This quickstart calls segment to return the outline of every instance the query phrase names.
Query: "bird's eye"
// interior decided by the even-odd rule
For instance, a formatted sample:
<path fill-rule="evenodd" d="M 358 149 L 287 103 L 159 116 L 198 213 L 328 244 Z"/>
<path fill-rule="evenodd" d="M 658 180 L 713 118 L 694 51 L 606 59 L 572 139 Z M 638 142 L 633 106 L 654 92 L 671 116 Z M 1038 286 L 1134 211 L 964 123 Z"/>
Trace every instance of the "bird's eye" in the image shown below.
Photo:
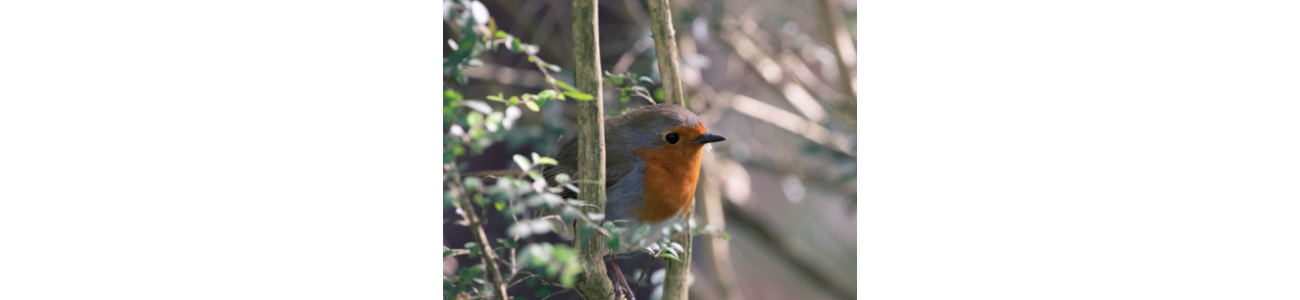
<path fill-rule="evenodd" d="M 665 135 L 665 140 L 671 144 L 675 144 L 679 141 L 679 137 L 678 134 L 674 133 L 669 133 Z"/>

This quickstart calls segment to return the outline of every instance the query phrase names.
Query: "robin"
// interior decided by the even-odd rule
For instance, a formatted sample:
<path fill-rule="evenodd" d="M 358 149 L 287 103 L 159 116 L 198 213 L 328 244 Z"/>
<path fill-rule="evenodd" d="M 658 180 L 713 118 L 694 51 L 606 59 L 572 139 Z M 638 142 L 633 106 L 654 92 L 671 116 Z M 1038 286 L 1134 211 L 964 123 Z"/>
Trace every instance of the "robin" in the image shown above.
<path fill-rule="evenodd" d="M 651 228 L 641 242 L 655 242 L 663 236 L 662 228 L 682 221 L 692 204 L 699 175 L 702 153 L 708 143 L 724 141 L 725 137 L 709 132 L 695 114 L 680 106 L 669 104 L 655 104 L 635 109 L 621 116 L 607 119 L 604 124 L 606 155 L 606 190 L 607 202 L 605 214 L 607 220 L 614 220 L 622 230 L 620 240 L 632 242 L 631 235 L 643 225 Z M 562 146 L 555 158 L 559 164 L 543 171 L 547 179 L 564 172 L 577 178 L 577 146 L 575 138 Z M 616 278 L 616 291 L 632 299 L 632 291 L 611 256 L 605 256 L 613 267 Z M 643 244 L 630 244 L 620 248 L 616 253 L 625 253 L 647 246 Z M 576 194 L 566 189 L 563 198 L 576 198 Z M 567 230 L 559 231 L 562 236 L 571 239 L 573 234 Z M 556 226 L 556 228 L 572 228 L 568 226 Z"/>

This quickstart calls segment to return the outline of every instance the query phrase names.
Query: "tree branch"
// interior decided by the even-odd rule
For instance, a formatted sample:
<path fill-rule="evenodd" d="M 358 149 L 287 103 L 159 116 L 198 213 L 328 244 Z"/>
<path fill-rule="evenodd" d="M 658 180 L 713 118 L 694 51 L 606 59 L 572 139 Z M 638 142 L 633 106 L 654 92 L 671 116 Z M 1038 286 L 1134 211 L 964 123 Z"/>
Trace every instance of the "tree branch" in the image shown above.
<path fill-rule="evenodd" d="M 577 100 L 578 154 L 579 189 L 583 192 L 577 194 L 581 200 L 596 207 L 582 207 L 583 214 L 590 212 L 603 213 L 606 206 L 605 173 L 604 120 L 602 92 L 602 76 L 599 53 L 597 6 L 596 0 L 573 0 L 572 5 L 573 47 L 575 86 L 579 91 L 592 95 L 595 99 L 587 101 Z M 599 235 L 592 235 L 584 240 L 580 235 L 575 235 L 574 245 L 584 272 L 574 287 L 583 298 L 589 300 L 613 299 L 613 286 L 606 273 L 603 257 L 606 253 L 605 238 Z M 588 221 L 578 221 L 579 225 Z"/>
<path fill-rule="evenodd" d="M 648 6 L 650 10 L 652 35 L 654 39 L 663 87 L 665 91 L 664 95 L 666 103 L 677 104 L 685 108 L 690 108 L 684 96 L 683 85 L 680 75 L 679 66 L 680 57 L 677 46 L 675 34 L 672 23 L 671 8 L 668 0 L 648 0 Z M 691 264 L 692 238 L 689 231 L 679 233 L 670 239 L 683 246 L 683 253 L 679 256 L 680 260 L 668 260 L 665 281 L 663 287 L 663 300 L 681 300 L 688 299 L 688 278 Z M 694 213 L 694 207 L 690 207 L 686 215 L 687 220 L 692 220 Z M 702 191 L 697 188 L 696 196 Z"/>
<path fill-rule="evenodd" d="M 508 299 L 506 292 L 506 286 L 503 280 L 497 265 L 497 258 L 482 227 L 481 221 L 474 209 L 470 196 L 465 193 L 465 191 L 458 186 L 454 186 L 459 190 L 460 197 L 458 197 L 465 214 L 464 215 L 469 223 L 469 227 L 475 239 L 483 248 L 482 254 L 480 256 L 482 263 L 488 274 L 488 279 L 491 283 L 490 288 L 493 295 L 493 299 L 500 300 Z M 461 178 L 459 174 L 455 175 L 455 182 L 461 182 Z"/>
<path fill-rule="evenodd" d="M 668 0 L 648 0 L 648 5 L 651 13 L 651 27 L 664 91 L 665 103 L 677 104 L 690 109 L 685 98 L 678 68 L 680 59 L 677 46 L 672 22 L 670 5 Z"/>

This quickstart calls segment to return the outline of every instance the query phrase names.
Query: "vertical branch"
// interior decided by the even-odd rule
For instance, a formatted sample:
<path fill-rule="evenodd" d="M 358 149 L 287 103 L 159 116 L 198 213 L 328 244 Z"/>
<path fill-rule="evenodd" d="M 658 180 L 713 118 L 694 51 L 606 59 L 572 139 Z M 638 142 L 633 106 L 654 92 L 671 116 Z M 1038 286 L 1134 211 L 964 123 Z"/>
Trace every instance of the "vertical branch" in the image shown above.
<path fill-rule="evenodd" d="M 837 58 L 838 77 L 841 90 L 849 97 L 846 102 L 851 116 L 856 116 L 856 93 L 851 76 L 850 70 L 856 63 L 854 46 L 846 28 L 844 28 L 843 16 L 834 0 L 817 0 L 822 17 L 825 33 L 835 51 L 833 51 Z"/>
<path fill-rule="evenodd" d="M 506 285 L 501 276 L 497 263 L 497 258 L 495 252 L 487 241 L 489 241 L 482 227 L 482 223 L 473 206 L 470 195 L 467 195 L 463 189 L 459 190 L 461 206 L 465 212 L 465 216 L 469 224 L 470 229 L 477 243 L 484 248 L 480 256 L 482 263 L 488 274 L 489 286 L 493 299 L 500 300 L 508 299 L 506 292 Z M 461 182 L 460 176 L 458 173 L 455 177 L 456 182 Z"/>
<path fill-rule="evenodd" d="M 677 104 L 689 109 L 688 104 L 685 99 L 679 70 L 678 70 L 680 58 L 678 53 L 672 21 L 670 6 L 668 0 L 647 0 L 651 15 L 651 24 L 656 53 L 664 90 L 665 103 Z"/>
<path fill-rule="evenodd" d="M 679 105 L 689 109 L 684 94 L 681 77 L 678 68 L 680 60 L 676 43 L 675 33 L 672 26 L 671 9 L 668 0 L 647 0 L 651 15 L 652 34 L 655 41 L 656 53 L 662 81 L 663 81 L 665 102 Z M 671 300 L 688 299 L 688 279 L 691 263 L 692 239 L 689 230 L 671 237 L 672 241 L 682 245 L 684 252 L 679 256 L 680 261 L 668 260 L 665 281 L 663 287 L 663 300 Z M 694 207 L 691 207 L 686 216 L 687 221 L 694 218 Z M 697 195 L 701 191 L 697 189 Z"/>
<path fill-rule="evenodd" d="M 596 207 L 584 207 L 582 212 L 603 212 L 606 205 L 605 178 L 604 116 L 603 109 L 601 68 L 599 59 L 597 11 L 596 0 L 574 0 L 572 6 L 575 86 L 579 91 L 592 95 L 594 99 L 587 101 L 577 100 L 578 154 L 579 195 L 579 199 Z M 584 273 L 583 277 L 575 285 L 576 290 L 587 300 L 612 299 L 613 286 L 606 274 L 603 257 L 606 251 L 604 237 L 600 235 L 592 235 L 584 240 L 579 237 L 574 241 Z"/>
<path fill-rule="evenodd" d="M 721 202 L 721 195 L 720 186 L 725 177 L 720 171 L 715 153 L 707 152 L 703 154 L 702 165 L 702 170 L 705 176 L 701 176 L 701 180 L 697 193 L 697 198 L 701 201 L 699 208 L 703 223 L 711 225 L 720 230 L 725 230 L 725 220 L 723 204 Z M 712 264 L 713 271 L 720 295 L 722 300 L 737 300 L 741 298 L 735 285 L 735 277 L 729 256 L 728 241 L 720 238 L 706 237 L 703 240 L 707 246 L 708 251 L 704 253 Z"/>

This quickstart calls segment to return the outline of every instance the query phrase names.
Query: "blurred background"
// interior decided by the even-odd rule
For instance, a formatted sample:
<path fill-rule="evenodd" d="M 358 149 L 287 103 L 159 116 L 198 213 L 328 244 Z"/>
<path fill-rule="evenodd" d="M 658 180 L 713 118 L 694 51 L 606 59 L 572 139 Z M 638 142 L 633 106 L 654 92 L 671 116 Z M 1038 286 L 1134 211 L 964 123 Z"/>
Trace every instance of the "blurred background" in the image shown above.
<path fill-rule="evenodd" d="M 719 226 L 731 235 L 731 241 L 705 235 L 695 237 L 692 270 L 691 299 L 716 300 L 751 299 L 852 299 L 856 297 L 856 88 L 855 83 L 856 1 L 826 0 L 802 1 L 787 0 L 723 1 L 670 0 L 681 60 L 681 73 L 691 110 L 699 114 L 709 130 L 729 138 L 706 153 L 695 213 L 697 222 Z M 604 0 L 598 3 L 601 67 L 612 74 L 633 73 L 651 78 L 650 92 L 661 86 L 646 1 Z M 538 57 L 563 68 L 552 76 L 572 83 L 570 0 L 490 0 L 482 1 L 500 29 L 539 48 Z M 574 101 L 550 101 L 537 113 L 525 113 L 503 142 L 489 147 L 483 154 L 461 159 L 468 171 L 510 169 L 514 153 L 552 155 L 559 139 L 573 136 Z M 482 65 L 465 70 L 469 83 L 456 89 L 467 98 L 482 98 L 488 95 L 534 93 L 548 87 L 540 70 L 523 55 L 502 51 L 481 54 Z M 629 281 L 646 276 L 635 286 L 637 299 L 655 299 L 655 274 L 665 263 L 642 252 L 618 257 Z M 606 81 L 605 110 L 611 117 L 623 110 L 650 104 L 645 98 L 633 97 L 624 103 Z M 446 226 L 443 245 L 460 245 L 473 240 L 464 226 Z M 474 262 L 463 255 L 445 261 L 446 272 Z M 489 221 L 485 229 L 492 235 L 502 233 L 508 224 Z M 521 299 L 539 299 L 526 289 L 509 293 Z M 444 37 L 458 36 L 457 28 L 444 22 Z M 546 299 L 582 299 L 576 293 L 566 292 Z M 449 210 L 443 214 L 448 223 L 460 218 Z M 451 53 L 452 47 L 444 42 L 444 51 Z"/>

